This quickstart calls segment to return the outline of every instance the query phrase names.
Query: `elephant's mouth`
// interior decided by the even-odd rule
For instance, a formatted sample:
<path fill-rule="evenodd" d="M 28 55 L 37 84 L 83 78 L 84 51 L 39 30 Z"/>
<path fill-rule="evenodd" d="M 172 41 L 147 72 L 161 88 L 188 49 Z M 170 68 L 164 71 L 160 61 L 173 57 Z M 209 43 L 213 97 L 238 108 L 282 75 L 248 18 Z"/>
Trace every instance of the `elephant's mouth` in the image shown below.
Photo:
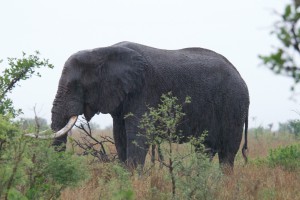
<path fill-rule="evenodd" d="M 25 136 L 33 137 L 35 138 L 42 139 L 59 138 L 63 136 L 69 132 L 67 131 L 70 131 L 75 124 L 78 118 L 78 116 L 71 116 L 67 124 L 60 130 L 50 135 L 40 134 L 40 135 L 33 133 L 25 134 Z"/>
<path fill-rule="evenodd" d="M 83 113 L 84 115 L 86 120 L 89 121 L 93 118 L 92 117 L 98 112 L 96 110 L 92 108 L 93 107 L 88 104 L 85 104 L 84 107 L 84 113 Z"/>

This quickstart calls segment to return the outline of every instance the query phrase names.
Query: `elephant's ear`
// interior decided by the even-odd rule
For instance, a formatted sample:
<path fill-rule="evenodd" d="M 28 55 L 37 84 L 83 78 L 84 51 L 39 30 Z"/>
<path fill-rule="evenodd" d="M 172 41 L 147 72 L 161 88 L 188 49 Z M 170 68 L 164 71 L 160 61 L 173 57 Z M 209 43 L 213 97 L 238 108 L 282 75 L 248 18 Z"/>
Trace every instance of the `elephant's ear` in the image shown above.
<path fill-rule="evenodd" d="M 100 75 L 101 79 L 100 84 L 100 111 L 104 113 L 109 113 L 114 111 L 126 97 L 131 94 L 135 94 L 139 93 L 142 88 L 144 84 L 146 62 L 142 55 L 135 51 L 125 47 L 121 47 L 113 46 L 108 48 L 106 60 L 101 68 Z"/>

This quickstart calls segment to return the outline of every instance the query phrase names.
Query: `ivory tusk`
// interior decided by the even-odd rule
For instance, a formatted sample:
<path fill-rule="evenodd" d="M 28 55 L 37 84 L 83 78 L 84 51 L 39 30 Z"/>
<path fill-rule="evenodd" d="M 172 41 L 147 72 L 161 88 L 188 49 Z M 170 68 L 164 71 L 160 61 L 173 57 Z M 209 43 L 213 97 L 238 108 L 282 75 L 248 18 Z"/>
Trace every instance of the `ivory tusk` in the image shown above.
<path fill-rule="evenodd" d="M 71 129 L 75 124 L 77 120 L 78 116 L 72 116 L 69 120 L 66 126 L 57 132 L 53 134 L 49 135 L 41 134 L 43 135 L 38 135 L 33 133 L 25 134 L 25 136 L 32 137 L 40 139 L 49 139 L 58 138 L 68 133 L 69 129 L 70 131 Z M 45 131 L 41 133 L 47 132 Z"/>
<path fill-rule="evenodd" d="M 45 135 L 49 130 L 50 129 L 43 131 L 38 134 L 37 133 L 33 133 L 23 134 L 26 136 L 36 138 L 40 138 L 40 136 L 45 136 L 43 137 L 47 136 Z M 43 138 L 42 138 L 40 139 L 45 139 Z"/>

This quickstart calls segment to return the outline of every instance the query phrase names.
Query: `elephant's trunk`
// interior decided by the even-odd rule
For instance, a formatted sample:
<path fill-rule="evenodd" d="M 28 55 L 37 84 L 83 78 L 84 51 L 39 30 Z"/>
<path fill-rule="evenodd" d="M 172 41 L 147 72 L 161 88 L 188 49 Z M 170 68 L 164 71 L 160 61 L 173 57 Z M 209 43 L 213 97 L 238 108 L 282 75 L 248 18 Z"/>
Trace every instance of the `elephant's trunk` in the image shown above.
<path fill-rule="evenodd" d="M 78 116 L 72 116 L 69 120 L 67 124 L 60 130 L 53 134 L 49 135 L 38 135 L 33 133 L 25 134 L 25 136 L 34 137 L 34 138 L 43 139 L 48 139 L 59 138 L 67 134 L 69 130 L 73 129 L 72 128 L 75 124 L 77 120 Z"/>

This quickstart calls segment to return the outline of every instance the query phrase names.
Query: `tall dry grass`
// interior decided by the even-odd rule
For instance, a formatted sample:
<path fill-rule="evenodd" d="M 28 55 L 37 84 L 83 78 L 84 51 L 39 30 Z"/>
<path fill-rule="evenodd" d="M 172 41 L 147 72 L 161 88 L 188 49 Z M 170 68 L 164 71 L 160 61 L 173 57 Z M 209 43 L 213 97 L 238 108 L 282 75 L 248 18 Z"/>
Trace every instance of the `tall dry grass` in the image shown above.
<path fill-rule="evenodd" d="M 265 158 L 268 154 L 269 150 L 280 146 L 284 146 L 300 142 L 290 135 L 282 135 L 264 134 L 257 136 L 249 134 L 249 155 L 250 162 L 245 165 L 240 152 L 236 158 L 234 171 L 233 175 L 223 176 L 217 184 L 217 189 L 213 195 L 213 199 L 251 199 L 255 200 L 258 199 L 293 200 L 300 199 L 300 171 L 289 172 L 284 170 L 279 167 L 275 168 L 271 168 L 266 165 L 260 165 L 253 161 L 258 158 Z M 113 178 L 110 172 L 111 165 L 106 163 L 95 163 L 90 166 L 91 176 L 90 180 L 79 187 L 73 188 L 68 188 L 63 191 L 61 195 L 61 199 L 69 200 L 84 199 L 90 200 L 99 199 L 109 199 L 110 195 L 110 187 L 105 183 Z M 167 170 L 157 167 L 140 177 L 134 173 L 130 178 L 130 182 L 134 193 L 134 199 L 171 199 L 171 185 L 170 180 L 166 178 Z M 212 162 L 218 164 L 217 156 Z"/>

